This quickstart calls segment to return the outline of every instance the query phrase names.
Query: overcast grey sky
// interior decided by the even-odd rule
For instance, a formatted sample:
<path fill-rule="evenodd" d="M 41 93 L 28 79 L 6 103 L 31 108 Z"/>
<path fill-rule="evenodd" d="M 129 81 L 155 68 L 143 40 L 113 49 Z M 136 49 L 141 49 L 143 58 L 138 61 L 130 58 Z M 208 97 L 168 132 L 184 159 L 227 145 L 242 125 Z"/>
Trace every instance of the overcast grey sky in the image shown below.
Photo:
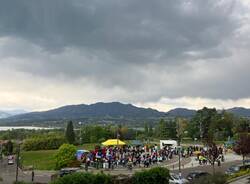
<path fill-rule="evenodd" d="M 68 104 L 73 104 L 117 101 L 155 108 L 165 111 L 175 107 L 200 108 L 204 106 L 222 108 L 237 106 L 250 107 L 250 87 L 249 83 L 250 73 L 250 1 L 244 0 L 102 0 L 0 0 L 0 109 L 22 108 L 32 110 L 44 110 Z"/>

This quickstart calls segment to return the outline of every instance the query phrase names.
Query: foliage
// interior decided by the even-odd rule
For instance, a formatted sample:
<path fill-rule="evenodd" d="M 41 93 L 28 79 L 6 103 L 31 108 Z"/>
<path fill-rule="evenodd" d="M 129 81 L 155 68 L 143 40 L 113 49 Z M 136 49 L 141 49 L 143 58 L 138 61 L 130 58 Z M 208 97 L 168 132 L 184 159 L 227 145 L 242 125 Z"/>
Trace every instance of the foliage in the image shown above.
<path fill-rule="evenodd" d="M 204 107 L 203 109 L 197 111 L 196 115 L 192 118 L 189 128 L 190 135 L 193 134 L 193 136 L 197 136 L 197 138 L 201 138 L 200 137 L 206 142 L 208 142 L 208 143 L 213 141 L 213 131 L 211 128 L 213 122 L 217 117 L 217 112 L 215 108 L 212 109 Z"/>
<path fill-rule="evenodd" d="M 132 178 L 132 183 L 135 184 L 157 184 L 159 183 L 164 184 L 168 184 L 169 182 L 170 175 L 169 174 L 169 170 L 165 168 L 159 167 L 155 167 L 157 168 L 152 168 L 152 169 L 139 172 L 135 173 L 133 177 Z"/>
<path fill-rule="evenodd" d="M 239 120 L 234 122 L 234 126 L 233 130 L 235 134 L 239 134 L 243 133 L 250 132 L 250 119 L 244 118 L 239 118 L 237 119 Z"/>
<path fill-rule="evenodd" d="M 50 184 L 110 184 L 112 181 L 111 176 L 103 174 L 99 174 L 85 173 L 74 173 L 74 174 L 63 176 L 65 177 L 60 178 Z"/>
<path fill-rule="evenodd" d="M 35 138 L 26 139 L 23 144 L 23 149 L 26 151 L 45 150 L 58 149 L 62 144 L 66 142 L 65 138 L 59 135 L 45 135 L 47 136 L 42 136 Z"/>
<path fill-rule="evenodd" d="M 72 162 L 76 160 L 76 156 L 75 155 L 77 150 L 75 146 L 70 144 L 63 144 L 59 149 L 55 156 L 56 164 L 56 168 L 58 169 L 69 166 Z"/>
<path fill-rule="evenodd" d="M 13 150 L 14 146 L 13 142 L 10 140 L 8 140 L 4 145 L 3 143 L 2 152 L 2 153 L 6 155 L 10 155 L 13 154 Z"/>
<path fill-rule="evenodd" d="M 172 139 L 176 138 L 176 121 L 166 120 L 161 119 L 156 128 L 155 129 L 155 135 L 157 138 L 164 139 Z"/>
<path fill-rule="evenodd" d="M 248 170 L 242 170 L 234 174 L 227 177 L 228 180 L 230 181 L 230 180 L 241 176 L 248 175 L 250 174 L 250 169 L 246 169 Z"/>
<path fill-rule="evenodd" d="M 182 118 L 177 118 L 176 121 L 176 136 L 181 140 L 183 138 L 185 130 L 186 130 L 187 126 L 188 123 L 186 119 Z"/>
<path fill-rule="evenodd" d="M 250 154 L 250 135 L 247 133 L 242 133 L 240 136 L 239 140 L 237 141 L 235 146 L 234 149 L 234 150 L 237 154 L 242 155 L 243 159 L 243 165 L 244 163 L 244 159 L 246 155 Z"/>
<path fill-rule="evenodd" d="M 208 176 L 202 177 L 193 181 L 193 184 L 225 184 L 227 183 L 227 179 L 225 175 L 220 173 L 215 173 L 214 175 L 210 175 Z"/>
<path fill-rule="evenodd" d="M 65 134 L 65 137 L 69 144 L 74 144 L 75 142 L 75 135 L 74 131 L 73 122 L 71 121 L 69 122 L 68 122 Z"/>
<path fill-rule="evenodd" d="M 36 138 L 42 136 L 50 136 L 52 134 L 63 135 L 63 130 L 61 129 L 41 129 L 37 130 L 33 129 L 34 130 L 22 129 L 13 129 L 11 130 L 1 131 L 0 138 L 0 140 L 22 140 L 32 138 Z"/>

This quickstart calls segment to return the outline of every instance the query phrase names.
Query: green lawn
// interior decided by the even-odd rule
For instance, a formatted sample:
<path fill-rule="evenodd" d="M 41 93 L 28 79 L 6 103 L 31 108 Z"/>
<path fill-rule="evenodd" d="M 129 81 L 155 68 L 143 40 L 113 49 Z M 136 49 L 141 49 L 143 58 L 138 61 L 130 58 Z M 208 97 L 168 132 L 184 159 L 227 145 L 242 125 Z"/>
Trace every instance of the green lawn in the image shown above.
<path fill-rule="evenodd" d="M 57 150 L 41 150 L 37 151 L 22 151 L 21 154 L 22 163 L 24 167 L 28 167 L 32 166 L 35 168 L 33 169 L 42 170 L 54 170 L 55 166 L 55 162 L 54 155 L 56 154 Z M 77 149 L 93 150 L 96 144 L 92 144 L 85 144 L 82 146 L 78 146 Z"/>
<path fill-rule="evenodd" d="M 42 150 L 40 151 L 32 151 L 22 152 L 21 154 L 21 158 L 23 166 L 27 167 L 32 166 L 35 168 L 33 169 L 44 170 L 53 170 L 55 167 L 55 161 L 54 156 L 56 152 L 56 150 Z"/>

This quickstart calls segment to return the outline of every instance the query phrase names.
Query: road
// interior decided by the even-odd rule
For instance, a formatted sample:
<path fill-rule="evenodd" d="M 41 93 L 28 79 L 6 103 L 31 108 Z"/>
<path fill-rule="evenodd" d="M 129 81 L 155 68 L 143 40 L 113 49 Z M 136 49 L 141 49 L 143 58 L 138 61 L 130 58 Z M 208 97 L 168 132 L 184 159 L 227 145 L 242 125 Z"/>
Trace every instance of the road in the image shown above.
<path fill-rule="evenodd" d="M 5 159 L 0 161 L 0 177 L 3 178 L 3 182 L 1 183 L 8 184 L 13 184 L 14 180 L 15 182 L 16 174 L 16 165 L 8 165 L 7 163 L 7 159 Z M 43 183 L 47 183 L 50 181 L 51 175 L 50 173 L 44 172 L 35 172 L 35 182 Z M 19 175 L 18 180 L 21 181 L 31 182 L 31 172 L 23 172 L 23 171 L 19 169 Z"/>
<path fill-rule="evenodd" d="M 250 184 L 250 176 L 246 177 L 245 177 L 236 181 L 229 183 L 232 184 Z"/>

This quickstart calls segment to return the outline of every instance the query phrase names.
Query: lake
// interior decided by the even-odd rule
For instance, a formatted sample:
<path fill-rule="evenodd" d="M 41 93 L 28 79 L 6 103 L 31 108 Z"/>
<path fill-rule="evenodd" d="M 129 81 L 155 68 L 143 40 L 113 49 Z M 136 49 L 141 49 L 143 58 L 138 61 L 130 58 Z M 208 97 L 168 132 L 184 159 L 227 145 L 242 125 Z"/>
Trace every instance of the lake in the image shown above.
<path fill-rule="evenodd" d="M 47 129 L 54 129 L 52 128 L 39 127 L 31 126 L 0 126 L 0 131 L 3 131 L 15 129 L 23 129 L 32 130 Z"/>

